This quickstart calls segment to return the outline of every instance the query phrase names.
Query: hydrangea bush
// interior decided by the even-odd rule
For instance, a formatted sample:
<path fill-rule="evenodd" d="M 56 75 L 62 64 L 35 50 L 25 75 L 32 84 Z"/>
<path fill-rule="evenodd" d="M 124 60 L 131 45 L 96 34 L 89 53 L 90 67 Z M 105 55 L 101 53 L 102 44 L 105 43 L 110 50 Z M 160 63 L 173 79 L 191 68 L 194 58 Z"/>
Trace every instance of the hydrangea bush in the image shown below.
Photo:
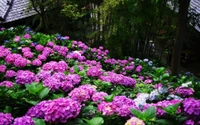
<path fill-rule="evenodd" d="M 41 33 L 37 33 L 26 27 L 17 27 L 7 29 L 1 28 L 0 33 L 1 40 L 0 51 L 0 76 L 0 125 L 52 125 L 56 124 L 75 125 L 83 125 L 87 124 L 92 125 L 109 125 L 113 124 L 118 125 L 158 125 L 162 124 L 181 125 L 195 125 L 200 124 L 200 98 L 199 94 L 200 84 L 199 79 L 194 76 L 190 73 L 184 73 L 179 75 L 179 77 L 172 76 L 166 68 L 157 66 L 155 61 L 147 59 L 135 59 L 131 57 L 120 59 L 115 59 L 109 56 L 109 50 L 104 49 L 104 47 L 92 48 L 80 41 L 72 40 L 67 36 L 61 36 L 60 34 L 52 35 L 46 35 Z"/>

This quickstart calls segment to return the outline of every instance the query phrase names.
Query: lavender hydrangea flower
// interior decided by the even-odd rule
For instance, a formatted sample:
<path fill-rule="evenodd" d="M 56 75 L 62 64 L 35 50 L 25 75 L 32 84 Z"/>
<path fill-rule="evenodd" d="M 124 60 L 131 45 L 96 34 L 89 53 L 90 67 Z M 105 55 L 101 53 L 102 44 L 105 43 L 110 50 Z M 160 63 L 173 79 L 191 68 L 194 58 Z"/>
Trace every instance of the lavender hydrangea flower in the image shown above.
<path fill-rule="evenodd" d="M 138 66 L 137 66 L 135 71 L 139 73 L 140 71 L 141 73 L 142 67 L 141 65 L 140 65 Z"/>
<path fill-rule="evenodd" d="M 20 40 L 20 36 L 15 36 L 14 40 L 13 41 L 15 42 L 19 42 Z"/>
<path fill-rule="evenodd" d="M 97 92 L 93 94 L 92 97 L 92 101 L 97 102 L 99 102 L 104 101 L 104 97 L 107 96 L 108 96 L 108 94 L 104 92 Z"/>
<path fill-rule="evenodd" d="M 0 125 L 11 125 L 12 122 L 14 118 L 10 115 L 12 114 L 6 113 L 1 113 L 0 111 Z"/>
<path fill-rule="evenodd" d="M 112 102 L 100 102 L 102 103 L 98 104 L 98 111 L 102 113 L 104 115 L 109 116 L 114 114 L 116 109 L 115 103 L 114 105 Z"/>
<path fill-rule="evenodd" d="M 23 51 L 23 55 L 25 58 L 32 59 L 34 55 L 33 53 L 29 51 L 25 51 L 24 53 Z"/>
<path fill-rule="evenodd" d="M 21 117 L 15 118 L 14 123 L 11 125 L 35 125 L 33 119 L 29 116 L 25 116 Z"/>
<path fill-rule="evenodd" d="M 34 73 L 28 70 L 19 70 L 17 73 L 16 79 L 16 83 L 20 85 L 26 84 L 30 84 L 34 81 L 35 81 L 36 78 Z"/>
<path fill-rule="evenodd" d="M 59 72 L 65 72 L 68 68 L 68 66 L 66 62 L 64 61 L 59 61 L 55 67 L 54 66 L 54 71 Z"/>

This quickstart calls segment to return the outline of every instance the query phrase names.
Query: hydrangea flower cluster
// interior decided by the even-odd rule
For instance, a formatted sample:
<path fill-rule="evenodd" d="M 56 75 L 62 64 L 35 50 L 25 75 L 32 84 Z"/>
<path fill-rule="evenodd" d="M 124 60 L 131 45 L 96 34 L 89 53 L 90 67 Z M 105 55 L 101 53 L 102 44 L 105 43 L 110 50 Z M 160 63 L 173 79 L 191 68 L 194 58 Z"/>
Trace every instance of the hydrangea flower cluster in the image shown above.
<path fill-rule="evenodd" d="M 19 70 L 17 73 L 16 79 L 16 83 L 19 85 L 30 84 L 33 82 L 34 82 L 34 81 L 36 78 L 35 74 L 32 72 L 28 70 Z"/>
<path fill-rule="evenodd" d="M 100 102 L 104 101 L 104 97 L 107 96 L 108 96 L 108 94 L 104 92 L 97 92 L 93 94 L 92 97 L 92 101 L 96 102 Z"/>
<path fill-rule="evenodd" d="M 95 92 L 96 90 L 94 87 L 89 84 L 84 84 L 86 85 L 82 85 L 77 88 L 73 89 L 68 95 L 73 99 L 78 101 L 79 102 L 84 102 L 88 101 Z"/>
<path fill-rule="evenodd" d="M 87 72 L 87 75 L 90 77 L 97 77 L 101 75 L 102 73 L 101 69 L 95 66 L 91 67 L 90 67 Z"/>
<path fill-rule="evenodd" d="M 120 84 L 126 86 L 134 87 L 136 83 L 136 79 L 135 81 L 133 78 L 119 74 L 118 74 L 111 72 L 106 72 L 105 74 L 99 77 L 102 81 L 110 82 L 116 84 Z"/>
<path fill-rule="evenodd" d="M 200 100 L 196 100 L 193 98 L 186 98 L 183 102 L 183 106 L 185 114 L 194 119 L 194 120 L 198 120 L 200 116 Z"/>
<path fill-rule="evenodd" d="M 4 46 L 0 46 L 0 50 L 1 54 L 0 52 L 0 58 L 3 58 L 10 54 L 11 54 L 11 52 L 8 48 L 4 48 Z"/>
<path fill-rule="evenodd" d="M 38 59 L 33 60 L 31 63 L 33 66 L 41 66 L 42 65 L 42 61 Z"/>
<path fill-rule="evenodd" d="M 44 64 L 42 67 L 43 70 L 52 70 L 56 72 L 63 72 L 67 70 L 68 68 L 68 66 L 66 62 L 64 61 L 55 62 L 57 61 L 51 61 L 49 62 Z"/>
<path fill-rule="evenodd" d="M 7 70 L 5 76 L 7 77 L 5 78 L 10 78 L 15 77 L 17 73 L 13 70 Z"/>
<path fill-rule="evenodd" d="M 138 109 L 136 105 L 135 104 L 135 103 L 132 99 L 128 98 L 125 96 L 115 96 L 112 103 L 116 106 L 116 110 L 114 111 L 118 114 L 117 115 L 124 117 L 128 116 L 132 116 L 131 115 L 130 109 L 133 108 Z"/>
<path fill-rule="evenodd" d="M 98 111 L 102 113 L 104 115 L 109 116 L 114 114 L 116 110 L 116 106 L 111 102 L 103 102 L 105 101 L 101 102 L 102 103 L 98 104 Z"/>
<path fill-rule="evenodd" d="M 183 87 L 179 87 L 177 88 L 176 88 L 175 92 L 183 97 L 188 97 L 193 95 L 194 91 L 192 88 Z"/>
<path fill-rule="evenodd" d="M 145 125 L 144 121 L 141 120 L 136 117 L 130 117 L 132 118 L 128 120 L 125 124 L 126 125 Z"/>
<path fill-rule="evenodd" d="M 5 72 L 7 67 L 4 65 L 0 65 L 0 72 L 3 73 Z"/>
<path fill-rule="evenodd" d="M 14 119 L 14 123 L 11 125 L 35 125 L 33 119 L 29 116 L 22 116 L 24 117 L 19 117 Z"/>
<path fill-rule="evenodd" d="M 66 58 L 69 59 L 77 59 L 78 61 L 82 61 L 86 59 L 85 56 L 82 56 L 81 51 L 72 51 L 70 54 L 69 52 L 67 56 L 66 54 Z"/>
<path fill-rule="evenodd" d="M 51 88 L 49 89 L 53 91 L 55 90 L 59 90 L 59 89 L 67 92 L 68 91 L 72 89 L 74 87 L 72 82 L 71 81 L 67 81 L 66 78 L 65 74 L 61 72 L 54 73 L 53 75 L 49 77 L 50 74 L 48 72 L 44 72 L 44 74 L 39 74 L 39 77 L 45 80 L 43 82 L 44 84 L 43 85 L 48 87 Z M 45 78 L 47 79 L 44 79 Z"/>
<path fill-rule="evenodd" d="M 41 79 L 39 80 L 44 80 L 50 77 L 51 77 L 51 71 L 46 71 L 42 70 L 37 74 L 37 78 Z"/>
<path fill-rule="evenodd" d="M 9 88 L 13 87 L 13 83 L 10 81 L 2 81 L 4 82 L 0 82 L 0 86 L 4 86 L 8 88 Z"/>
<path fill-rule="evenodd" d="M 77 74 L 69 74 L 66 76 L 66 80 L 69 81 L 74 85 L 76 85 L 80 83 L 81 81 L 81 77 Z"/>
<path fill-rule="evenodd" d="M 135 71 L 139 73 L 140 71 L 141 73 L 142 67 L 141 65 L 140 65 L 138 66 L 137 66 Z"/>
<path fill-rule="evenodd" d="M 44 46 L 40 44 L 39 44 L 35 46 L 35 49 L 40 52 L 44 50 Z"/>
<path fill-rule="evenodd" d="M 57 124 L 60 123 L 66 123 L 68 119 L 77 117 L 80 112 L 81 108 L 81 106 L 79 102 L 72 100 L 74 99 L 66 98 L 58 98 L 58 99 L 46 101 L 43 101 L 38 104 L 30 109 L 27 113 L 26 115 L 29 116 L 39 118 L 44 118 L 45 120 L 45 121 Z"/>
<path fill-rule="evenodd" d="M 10 115 L 12 114 L 6 113 L 4 113 L 0 112 L 0 125 L 11 125 L 12 122 L 14 118 Z"/>

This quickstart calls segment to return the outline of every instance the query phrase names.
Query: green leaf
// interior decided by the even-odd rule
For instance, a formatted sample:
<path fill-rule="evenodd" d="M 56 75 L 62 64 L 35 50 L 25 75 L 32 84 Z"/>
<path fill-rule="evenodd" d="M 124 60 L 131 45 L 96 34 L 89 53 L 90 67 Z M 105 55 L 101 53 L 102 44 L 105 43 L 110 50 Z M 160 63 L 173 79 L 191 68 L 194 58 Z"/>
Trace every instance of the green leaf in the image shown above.
<path fill-rule="evenodd" d="M 91 119 L 90 122 L 94 125 L 101 125 L 105 122 L 104 121 L 102 117 L 95 117 Z"/>
<path fill-rule="evenodd" d="M 181 103 L 180 101 L 179 103 L 178 103 L 174 105 L 170 105 L 164 108 L 162 108 L 165 112 L 171 115 L 175 115 L 176 112 Z"/>
<path fill-rule="evenodd" d="M 156 114 L 156 111 L 155 107 L 151 106 L 147 108 L 143 113 L 143 117 L 147 120 L 155 118 Z"/>
<path fill-rule="evenodd" d="M 42 99 L 47 96 L 50 90 L 49 88 L 45 88 L 40 92 L 39 96 L 41 100 Z"/>
<path fill-rule="evenodd" d="M 160 119 L 155 121 L 156 123 L 160 123 L 160 125 L 174 125 L 172 124 L 174 123 L 169 120 L 164 119 Z"/>
<path fill-rule="evenodd" d="M 6 106 L 3 112 L 6 113 L 11 113 L 12 109 L 12 107 L 8 106 Z"/>
<path fill-rule="evenodd" d="M 23 98 L 21 99 L 28 103 L 34 105 L 36 105 L 38 102 L 37 101 L 29 100 L 25 98 Z"/>
<path fill-rule="evenodd" d="M 133 108 L 130 109 L 130 110 L 132 114 L 136 117 L 137 117 L 142 120 L 143 120 L 143 113 L 140 111 Z"/>
<path fill-rule="evenodd" d="M 46 125 L 45 121 L 42 119 L 33 118 L 35 125 Z"/>
<path fill-rule="evenodd" d="M 76 64 L 74 67 L 74 71 L 77 73 L 81 70 L 79 68 Z"/>
<path fill-rule="evenodd" d="M 85 121 L 90 125 L 103 125 L 104 121 L 102 117 L 95 117 L 90 120 L 86 119 L 83 118 L 84 122 Z"/>
<path fill-rule="evenodd" d="M 112 102 L 115 95 L 114 94 L 110 94 L 112 95 L 104 96 L 105 101 L 108 102 Z"/>

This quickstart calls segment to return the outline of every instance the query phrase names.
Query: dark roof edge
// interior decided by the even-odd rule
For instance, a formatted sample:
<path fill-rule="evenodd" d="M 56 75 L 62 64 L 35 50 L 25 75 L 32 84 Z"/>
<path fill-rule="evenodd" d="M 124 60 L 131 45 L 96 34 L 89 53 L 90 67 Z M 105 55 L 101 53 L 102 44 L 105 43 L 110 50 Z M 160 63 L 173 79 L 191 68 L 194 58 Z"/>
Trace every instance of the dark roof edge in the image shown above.
<path fill-rule="evenodd" d="M 3 17 L 3 21 L 1 22 L 4 22 L 5 21 L 7 16 L 8 16 L 8 14 L 10 11 L 12 7 L 14 0 L 11 0 L 11 2 L 6 4 L 10 5 L 9 6 L 6 12 L 3 16 L 2 19 Z"/>

